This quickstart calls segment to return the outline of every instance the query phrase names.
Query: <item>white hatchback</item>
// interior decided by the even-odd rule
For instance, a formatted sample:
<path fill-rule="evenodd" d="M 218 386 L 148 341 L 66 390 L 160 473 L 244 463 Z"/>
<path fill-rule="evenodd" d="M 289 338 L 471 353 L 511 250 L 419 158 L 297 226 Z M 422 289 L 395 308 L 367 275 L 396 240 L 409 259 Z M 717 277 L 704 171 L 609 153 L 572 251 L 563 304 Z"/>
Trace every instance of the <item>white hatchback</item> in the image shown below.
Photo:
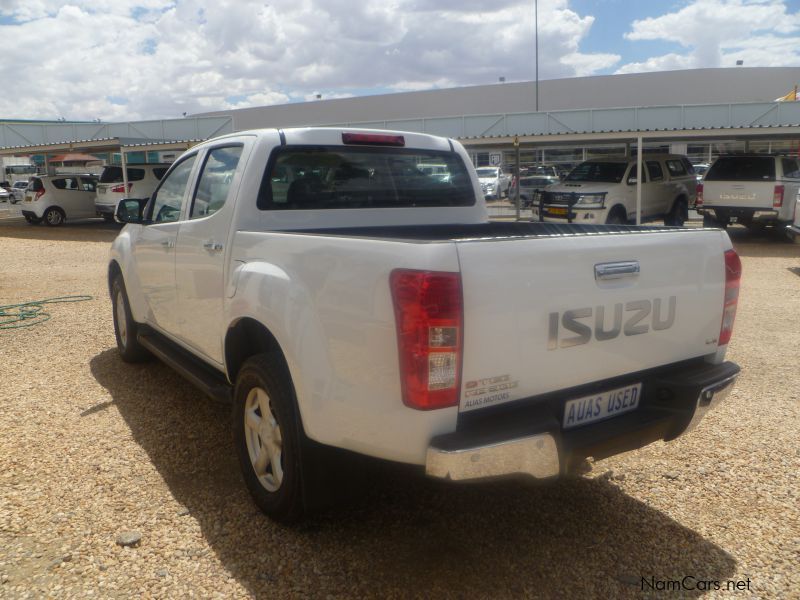
<path fill-rule="evenodd" d="M 43 221 L 50 226 L 60 226 L 68 219 L 77 219 L 95 217 L 94 201 L 97 181 L 96 176 L 88 174 L 84 175 L 68 174 L 52 176 L 39 176 L 33 177 L 27 186 L 21 212 L 28 223 L 34 224 Z"/>
<path fill-rule="evenodd" d="M 127 165 L 127 192 L 125 188 L 122 167 L 114 165 L 105 166 L 98 183 L 95 204 L 96 214 L 109 221 L 113 221 L 119 201 L 123 199 L 146 199 L 150 197 L 170 165 L 161 163 Z"/>

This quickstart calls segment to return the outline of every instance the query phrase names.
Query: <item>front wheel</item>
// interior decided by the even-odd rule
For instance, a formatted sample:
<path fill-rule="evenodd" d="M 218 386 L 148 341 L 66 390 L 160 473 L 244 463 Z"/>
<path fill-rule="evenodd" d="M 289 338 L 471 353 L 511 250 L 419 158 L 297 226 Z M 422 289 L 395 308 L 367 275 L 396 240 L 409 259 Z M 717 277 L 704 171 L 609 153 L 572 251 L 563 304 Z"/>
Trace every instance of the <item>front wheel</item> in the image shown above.
<path fill-rule="evenodd" d="M 137 336 L 138 324 L 134 321 L 130 309 L 123 279 L 121 274 L 117 274 L 112 284 L 111 293 L 114 329 L 118 350 L 122 359 L 126 362 L 133 363 L 146 361 L 152 356 L 139 342 Z"/>
<path fill-rule="evenodd" d="M 255 502 L 262 511 L 277 522 L 290 523 L 298 521 L 304 513 L 300 448 L 303 433 L 297 413 L 294 391 L 288 374 L 274 355 L 260 354 L 247 359 L 237 376 L 234 397 L 232 426 L 234 443 L 245 482 Z"/>
<path fill-rule="evenodd" d="M 49 207 L 45 212 L 43 216 L 44 222 L 49 226 L 58 226 L 62 225 L 65 221 L 65 215 L 63 211 L 59 208 L 55 207 Z"/>
<path fill-rule="evenodd" d="M 720 221 L 708 215 L 703 215 L 703 228 L 717 228 L 726 229 L 728 224 L 727 221 Z"/>
<path fill-rule="evenodd" d="M 684 224 L 688 216 L 688 207 L 685 200 L 679 199 L 674 204 L 670 213 L 665 216 L 664 223 L 665 226 L 675 226 L 682 227 Z"/>

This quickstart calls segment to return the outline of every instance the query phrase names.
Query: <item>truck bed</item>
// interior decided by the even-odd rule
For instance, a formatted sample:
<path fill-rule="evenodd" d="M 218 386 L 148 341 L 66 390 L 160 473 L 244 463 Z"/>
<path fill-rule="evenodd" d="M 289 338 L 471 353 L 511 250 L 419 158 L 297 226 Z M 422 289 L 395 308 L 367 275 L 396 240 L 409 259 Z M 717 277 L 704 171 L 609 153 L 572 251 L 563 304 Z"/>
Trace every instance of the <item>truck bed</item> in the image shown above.
<path fill-rule="evenodd" d="M 589 236 L 629 234 L 634 235 L 649 233 L 685 233 L 699 230 L 693 228 L 654 226 L 601 225 L 535 222 L 490 222 L 475 224 L 415 225 L 309 229 L 282 231 L 285 233 L 362 238 L 414 243 L 459 242 L 474 240 L 487 241 L 493 239 L 497 240 Z"/>

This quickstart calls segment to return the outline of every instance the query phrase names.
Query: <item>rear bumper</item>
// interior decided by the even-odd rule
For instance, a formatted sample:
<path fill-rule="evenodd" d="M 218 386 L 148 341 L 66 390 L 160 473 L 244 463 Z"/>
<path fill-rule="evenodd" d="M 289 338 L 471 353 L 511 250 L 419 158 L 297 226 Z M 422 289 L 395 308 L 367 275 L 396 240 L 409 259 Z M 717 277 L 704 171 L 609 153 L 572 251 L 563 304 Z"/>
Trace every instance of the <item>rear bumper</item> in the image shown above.
<path fill-rule="evenodd" d="M 26 210 L 22 209 L 21 212 L 22 216 L 31 218 L 38 219 L 42 218 L 42 215 L 33 210 Z"/>
<path fill-rule="evenodd" d="M 96 212 L 97 216 L 106 216 L 104 215 L 114 216 L 116 209 L 116 204 L 95 204 Z"/>
<path fill-rule="evenodd" d="M 781 220 L 780 213 L 777 209 L 767 208 L 718 207 L 705 205 L 701 208 L 697 209 L 698 214 L 705 215 L 721 220 L 727 221 L 733 219 L 743 222 L 762 222 L 766 223 L 777 222 Z"/>
<path fill-rule="evenodd" d="M 728 396 L 739 373 L 739 368 L 735 363 L 728 362 L 718 365 L 697 365 L 637 376 L 628 381 L 641 380 L 643 384 L 642 404 L 636 410 L 607 420 L 567 430 L 561 428 L 565 401 L 584 395 L 586 386 L 560 394 L 524 402 L 521 406 L 509 407 L 459 425 L 459 431 L 434 438 L 427 451 L 426 472 L 431 477 L 454 480 L 480 479 L 519 474 L 545 478 L 566 474 L 589 456 L 599 459 L 644 446 L 658 440 L 671 440 L 694 428 L 708 412 Z M 600 388 L 610 389 L 619 384 L 606 382 Z"/>

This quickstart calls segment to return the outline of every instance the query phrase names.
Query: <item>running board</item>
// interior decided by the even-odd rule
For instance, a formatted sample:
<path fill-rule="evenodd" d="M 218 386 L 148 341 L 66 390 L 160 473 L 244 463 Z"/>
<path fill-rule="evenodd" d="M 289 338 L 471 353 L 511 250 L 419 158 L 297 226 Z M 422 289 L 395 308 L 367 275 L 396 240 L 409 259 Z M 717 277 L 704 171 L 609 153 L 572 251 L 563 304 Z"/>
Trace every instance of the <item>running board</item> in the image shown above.
<path fill-rule="evenodd" d="M 140 325 L 137 337 L 139 343 L 159 359 L 181 375 L 211 398 L 219 402 L 230 403 L 232 399 L 232 386 L 228 383 L 223 374 L 209 366 L 184 349 L 157 332 L 145 326 Z"/>

